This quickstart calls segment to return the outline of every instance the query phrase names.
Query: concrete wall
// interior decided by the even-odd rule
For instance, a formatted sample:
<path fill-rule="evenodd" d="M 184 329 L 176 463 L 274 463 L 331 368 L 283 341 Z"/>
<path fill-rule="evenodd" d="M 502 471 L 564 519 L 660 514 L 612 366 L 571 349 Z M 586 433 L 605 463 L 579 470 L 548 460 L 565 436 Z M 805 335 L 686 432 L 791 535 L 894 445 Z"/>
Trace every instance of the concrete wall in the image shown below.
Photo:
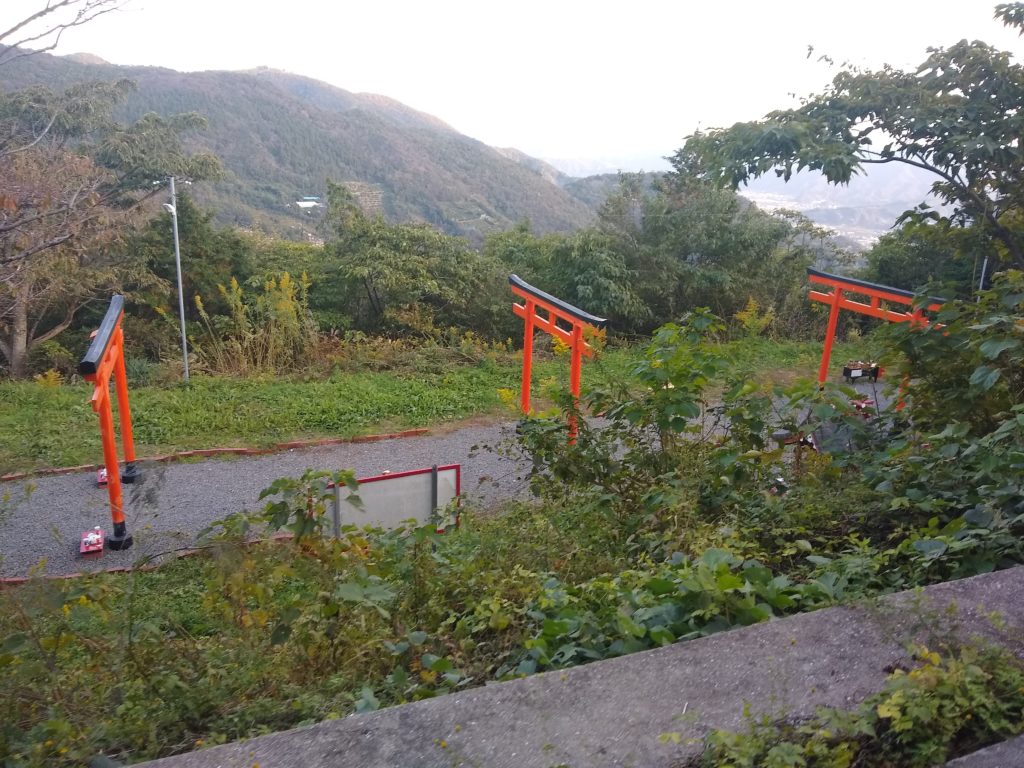
<path fill-rule="evenodd" d="M 334 721 L 148 763 L 152 768 L 381 768 L 388 766 L 530 768 L 617 766 L 673 766 L 700 752 L 700 741 L 710 728 L 742 728 L 747 704 L 754 712 L 798 717 L 812 714 L 817 706 L 853 707 L 880 688 L 893 666 L 909 662 L 905 644 L 915 640 L 936 648 L 949 640 L 996 642 L 1024 657 L 1024 568 L 1018 568 L 845 607 L 795 616 L 634 655 L 479 688 L 452 695 Z M 1006 765 L 1024 766 L 1019 744 L 1016 761 Z"/>

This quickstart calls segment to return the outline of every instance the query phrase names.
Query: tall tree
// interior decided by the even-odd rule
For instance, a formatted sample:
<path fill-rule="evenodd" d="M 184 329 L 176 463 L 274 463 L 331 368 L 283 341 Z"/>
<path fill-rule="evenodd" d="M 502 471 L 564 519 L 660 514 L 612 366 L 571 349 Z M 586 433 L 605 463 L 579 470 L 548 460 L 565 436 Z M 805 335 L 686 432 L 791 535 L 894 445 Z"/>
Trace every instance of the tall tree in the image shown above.
<path fill-rule="evenodd" d="M 770 171 L 788 180 L 795 171 L 818 170 L 831 182 L 846 184 L 867 165 L 898 162 L 926 170 L 935 177 L 931 192 L 948 207 L 948 212 L 921 208 L 903 215 L 908 219 L 945 221 L 952 225 L 976 227 L 997 244 L 1005 262 L 1024 268 L 1024 229 L 1016 224 L 1024 214 L 1024 149 L 1019 138 L 1024 134 L 1024 69 L 1013 57 L 982 42 L 964 40 L 948 48 L 935 48 L 915 72 L 907 72 L 888 66 L 876 71 L 842 70 L 824 93 L 806 99 L 799 108 L 772 112 L 762 121 L 735 124 L 731 128 L 693 134 L 672 160 L 676 167 L 734 188 Z M 998 5 L 995 15 L 1006 24 L 1024 30 L 1024 3 Z"/>
<path fill-rule="evenodd" d="M 0 235 L 0 352 L 7 361 L 11 376 L 24 375 L 28 353 L 33 345 L 53 338 L 68 326 L 82 303 L 109 275 L 103 270 L 87 268 L 96 265 L 88 251 L 100 249 L 99 235 L 109 223 L 104 208 L 88 204 L 107 177 L 89 158 L 47 146 L 0 160 L 3 189 L 1 221 L 24 211 L 19 226 Z M 48 215 L 50 209 L 73 196 L 86 201 L 68 208 L 62 215 Z"/>
<path fill-rule="evenodd" d="M 344 186 L 328 182 L 329 207 L 323 221 L 328 235 L 324 250 L 325 266 L 322 286 L 330 293 L 336 306 L 345 308 L 356 327 L 367 331 L 430 335 L 452 327 L 494 337 L 509 327 L 506 288 L 499 262 L 471 249 L 465 239 L 444 234 L 426 224 L 389 225 L 380 217 L 365 216 Z M 328 309 L 314 299 L 314 309 Z"/>
<path fill-rule="evenodd" d="M 635 291 L 636 274 L 628 265 L 622 253 L 616 249 L 614 239 L 592 228 L 581 231 L 570 237 L 562 237 L 553 248 L 549 275 L 550 285 L 546 287 L 568 302 L 594 314 L 608 318 L 614 327 L 621 329 L 631 328 L 649 319 L 651 311 Z"/>
<path fill-rule="evenodd" d="M 110 241 L 124 224 L 127 215 L 160 189 L 152 183 L 168 174 L 204 177 L 217 173 L 217 160 L 207 155 L 189 156 L 182 147 L 179 134 L 204 122 L 195 114 L 165 118 L 150 114 L 127 126 L 116 124 L 109 113 L 131 86 L 129 82 L 78 85 L 58 94 L 39 87 L 0 96 L 0 136 L 13 139 L 6 154 L 0 154 L 0 351 L 12 376 L 24 375 L 31 347 L 62 332 L 101 286 L 110 289 L 117 265 L 111 259 Z"/>
<path fill-rule="evenodd" d="M 901 228 L 883 235 L 867 253 L 867 266 L 864 276 L 869 280 L 914 292 L 929 284 L 942 283 L 929 291 L 936 295 L 944 289 L 961 298 L 968 297 L 979 284 L 979 270 L 984 258 L 977 258 L 979 251 L 984 251 L 985 244 L 975 231 L 950 228 L 943 224 L 928 226 L 909 222 Z"/>
<path fill-rule="evenodd" d="M 200 295 L 209 314 L 226 314 L 228 309 L 217 286 L 227 286 L 233 277 L 244 286 L 254 274 L 253 252 L 256 246 L 238 229 L 217 227 L 213 223 L 213 213 L 199 208 L 188 192 L 178 192 L 176 209 L 180 239 L 179 245 L 186 312 L 195 314 L 195 296 Z M 172 288 L 177 277 L 170 215 L 164 214 L 150 219 L 141 230 L 130 235 L 124 251 L 141 260 L 159 281 L 153 284 L 154 291 L 135 295 L 144 303 L 170 311 L 176 300 L 176 288 Z M 303 270 L 294 264 L 281 262 L 279 269 L 271 270 L 272 275 L 287 271 L 300 275 Z"/>

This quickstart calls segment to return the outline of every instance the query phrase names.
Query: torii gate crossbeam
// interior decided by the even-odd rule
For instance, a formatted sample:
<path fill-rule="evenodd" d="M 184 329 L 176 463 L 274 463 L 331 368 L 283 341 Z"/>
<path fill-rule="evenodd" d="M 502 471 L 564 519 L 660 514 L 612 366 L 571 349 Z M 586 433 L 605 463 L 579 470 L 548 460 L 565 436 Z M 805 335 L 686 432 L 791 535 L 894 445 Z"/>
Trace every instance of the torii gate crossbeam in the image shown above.
<path fill-rule="evenodd" d="M 912 292 L 828 273 L 808 267 L 807 272 L 810 282 L 830 288 L 832 292 L 811 289 L 808 295 L 810 299 L 830 306 L 830 311 L 823 352 L 818 375 L 819 386 L 823 386 L 826 380 L 840 311 L 844 309 L 892 322 L 905 322 L 927 325 L 929 321 L 924 312 L 937 312 L 945 300 L 940 298 L 928 297 L 932 304 L 914 306 L 917 295 Z M 898 305 L 908 309 L 890 308 L 890 305 Z M 851 295 L 862 298 L 853 299 Z"/>

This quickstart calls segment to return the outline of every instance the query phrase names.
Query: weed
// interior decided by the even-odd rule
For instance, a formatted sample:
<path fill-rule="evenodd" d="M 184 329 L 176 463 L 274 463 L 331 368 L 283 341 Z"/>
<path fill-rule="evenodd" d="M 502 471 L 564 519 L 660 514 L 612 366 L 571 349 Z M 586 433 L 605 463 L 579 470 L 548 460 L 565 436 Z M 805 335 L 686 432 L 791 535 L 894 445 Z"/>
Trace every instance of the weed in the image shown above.
<path fill-rule="evenodd" d="M 866 768 L 883 768 L 896 765 L 914 768 L 944 764 L 947 760 L 1020 733 L 1024 727 L 1024 670 L 1019 661 L 1005 652 L 968 648 L 951 650 L 946 656 L 922 647 L 914 652 L 919 665 L 909 671 L 895 670 L 883 689 L 852 712 L 823 707 L 812 719 L 800 723 L 774 722 L 764 719 L 753 721 L 746 733 L 715 731 L 707 738 L 705 754 L 695 763 L 702 766 L 862 766 Z"/>

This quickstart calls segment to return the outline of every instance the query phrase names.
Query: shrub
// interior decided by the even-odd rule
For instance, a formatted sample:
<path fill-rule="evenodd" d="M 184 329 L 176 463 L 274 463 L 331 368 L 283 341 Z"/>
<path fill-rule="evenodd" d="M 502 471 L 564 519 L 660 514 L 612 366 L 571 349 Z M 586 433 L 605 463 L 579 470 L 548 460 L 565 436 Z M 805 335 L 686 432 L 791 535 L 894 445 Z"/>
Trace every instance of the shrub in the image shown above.
<path fill-rule="evenodd" d="M 855 765 L 864 768 L 886 768 L 897 765 L 918 768 L 943 764 L 948 760 L 1020 733 L 1024 727 L 1024 670 L 1018 660 L 1005 652 L 968 648 L 951 650 L 945 657 L 920 646 L 915 653 L 918 666 L 908 671 L 896 669 L 883 689 L 851 712 L 823 707 L 810 721 L 777 723 L 765 718 L 754 721 L 746 732 L 714 731 L 707 737 L 704 756 L 697 762 L 703 766 L 804 766 L 808 768 Z"/>
<path fill-rule="evenodd" d="M 212 372 L 245 375 L 261 373 L 283 373 L 297 369 L 308 360 L 316 345 L 317 333 L 308 304 L 309 282 L 305 275 L 297 282 L 285 271 L 278 277 L 269 279 L 261 284 L 262 293 L 249 301 L 236 279 L 232 279 L 228 287 L 217 286 L 230 311 L 229 317 L 207 315 L 200 296 L 196 296 L 196 306 L 204 325 L 205 335 L 195 349 L 202 363 Z"/>

